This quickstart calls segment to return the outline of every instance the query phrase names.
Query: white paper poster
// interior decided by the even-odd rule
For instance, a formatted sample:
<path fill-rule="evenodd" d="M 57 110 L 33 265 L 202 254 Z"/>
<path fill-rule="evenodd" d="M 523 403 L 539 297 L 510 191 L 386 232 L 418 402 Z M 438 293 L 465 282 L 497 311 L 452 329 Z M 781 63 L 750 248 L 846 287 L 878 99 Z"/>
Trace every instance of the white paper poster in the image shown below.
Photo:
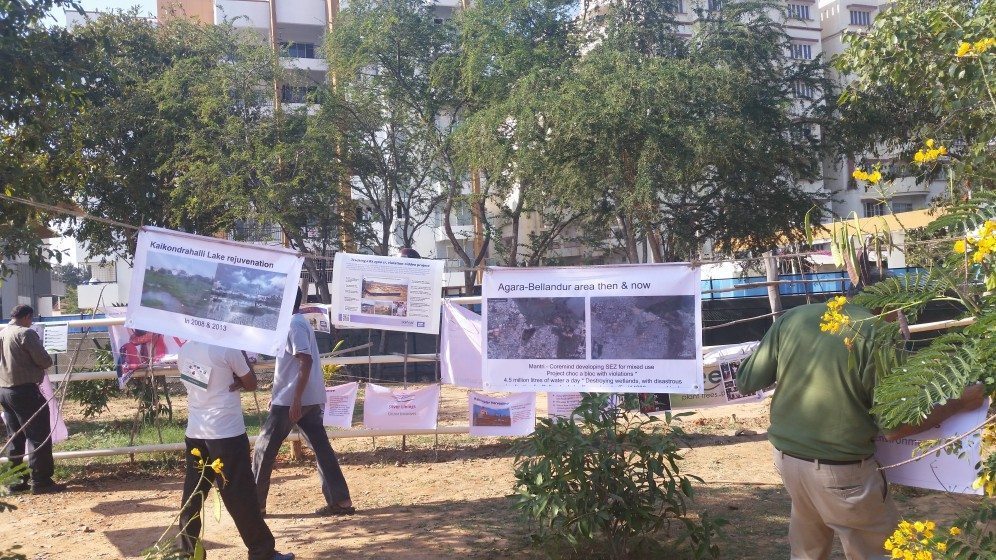
<path fill-rule="evenodd" d="M 755 341 L 740 344 L 712 347 L 705 350 L 703 357 L 703 394 L 698 395 L 684 394 L 657 395 L 657 410 L 676 410 L 704 408 L 762 401 L 766 396 L 765 392 L 760 391 L 750 395 L 741 395 L 736 385 L 736 377 L 740 364 L 750 356 L 759 344 Z"/>
<path fill-rule="evenodd" d="M 504 396 L 496 396 L 470 391 L 468 395 L 469 432 L 470 436 L 523 436 L 532 433 L 535 427 L 536 413 L 536 393 L 515 393 Z"/>
<path fill-rule="evenodd" d="M 553 418 L 569 418 L 581 403 L 582 397 L 582 393 L 557 393 L 549 392 L 547 396 L 548 417 Z"/>
<path fill-rule="evenodd" d="M 299 313 L 303 314 L 305 318 L 309 323 L 314 331 L 318 332 L 331 333 L 331 325 L 329 312 L 330 306 L 322 304 L 312 303 L 301 305 Z"/>
<path fill-rule="evenodd" d="M 108 327 L 110 344 L 118 375 L 119 387 L 123 389 L 135 371 L 149 367 L 176 366 L 178 351 L 186 341 L 181 338 L 129 328 L 123 325 L 113 325 Z M 125 317 L 126 307 L 108 307 L 103 310 L 107 317 Z"/>
<path fill-rule="evenodd" d="M 445 383 L 467 388 L 482 389 L 481 316 L 462 306 L 444 300 L 440 338 L 441 379 Z"/>
<path fill-rule="evenodd" d="M 294 250 L 236 242 L 155 228 L 143 228 L 139 233 L 126 323 L 128 327 L 226 347 L 273 355 L 278 354 L 285 344 L 303 259 Z"/>
<path fill-rule="evenodd" d="M 364 427 L 371 429 L 394 429 L 398 428 L 415 429 L 436 429 L 440 394 L 440 385 L 436 384 L 413 390 L 395 389 L 368 383 L 365 392 L 363 417 Z"/>
<path fill-rule="evenodd" d="M 700 270 L 683 263 L 539 268 L 490 268 L 485 271 L 483 289 L 483 367 L 484 389 L 496 391 L 519 391 L 661 393 L 702 393 Z"/>
<path fill-rule="evenodd" d="M 43 345 L 48 352 L 53 353 L 65 353 L 68 349 L 68 324 L 50 324 L 40 323 L 43 327 L 42 337 Z"/>
<path fill-rule="evenodd" d="M 973 489 L 972 485 L 977 476 L 975 466 L 980 460 L 980 438 L 978 432 L 963 440 L 963 457 L 959 458 L 957 454 L 948 454 L 942 451 L 939 455 L 929 454 L 914 462 L 884 470 L 887 480 L 892 483 L 908 486 L 966 494 L 982 494 L 982 489 Z M 963 434 L 982 423 L 985 419 L 989 406 L 989 399 L 977 410 L 958 414 L 948 419 L 939 426 L 922 433 L 889 443 L 881 435 L 876 441 L 876 458 L 885 468 L 911 459 L 918 445 L 924 440 L 941 439 Z"/>
<path fill-rule="evenodd" d="M 324 426 L 331 426 L 343 428 L 351 428 L 358 389 L 358 381 L 325 388 L 326 398 L 324 409 L 323 422 Z"/>
<path fill-rule="evenodd" d="M 332 286 L 332 311 L 335 326 L 343 328 L 370 328 L 386 330 L 438 334 L 443 270 L 443 261 L 436 260 L 349 254 L 340 252 L 335 255 Z"/>

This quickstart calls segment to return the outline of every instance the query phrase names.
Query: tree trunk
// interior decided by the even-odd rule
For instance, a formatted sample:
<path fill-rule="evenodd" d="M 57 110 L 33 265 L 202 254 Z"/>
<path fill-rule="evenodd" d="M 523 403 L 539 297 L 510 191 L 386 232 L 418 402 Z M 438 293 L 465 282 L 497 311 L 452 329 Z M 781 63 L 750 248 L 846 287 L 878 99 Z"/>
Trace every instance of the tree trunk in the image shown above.
<path fill-rule="evenodd" d="M 635 233 L 633 230 L 632 222 L 626 218 L 623 214 L 617 214 L 617 222 L 622 229 L 624 237 L 625 247 L 627 258 L 630 263 L 636 264 L 640 262 Z"/>

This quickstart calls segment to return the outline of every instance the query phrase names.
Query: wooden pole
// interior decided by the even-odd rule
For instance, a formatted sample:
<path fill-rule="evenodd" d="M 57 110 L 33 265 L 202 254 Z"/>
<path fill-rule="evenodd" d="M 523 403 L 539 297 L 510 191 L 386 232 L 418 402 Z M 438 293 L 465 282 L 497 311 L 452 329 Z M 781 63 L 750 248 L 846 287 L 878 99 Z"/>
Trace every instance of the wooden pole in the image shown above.
<path fill-rule="evenodd" d="M 771 320 L 775 321 L 782 311 L 782 308 L 778 284 L 770 284 L 767 288 L 769 302 L 773 316 Z M 764 264 L 767 282 L 777 282 L 778 278 L 778 273 L 777 260 L 771 250 L 764 254 Z"/>

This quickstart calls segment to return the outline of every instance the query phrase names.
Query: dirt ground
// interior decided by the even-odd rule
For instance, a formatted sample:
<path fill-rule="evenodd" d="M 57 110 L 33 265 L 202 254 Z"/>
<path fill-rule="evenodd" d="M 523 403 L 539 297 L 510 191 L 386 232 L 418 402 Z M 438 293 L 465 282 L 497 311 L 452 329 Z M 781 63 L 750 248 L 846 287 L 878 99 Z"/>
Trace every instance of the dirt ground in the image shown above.
<path fill-rule="evenodd" d="M 267 521 L 276 538 L 278 550 L 295 552 L 300 559 L 335 559 L 542 558 L 541 552 L 530 545 L 531 526 L 510 504 L 513 478 L 509 440 L 442 435 L 437 449 L 432 437 L 409 438 L 407 451 L 400 451 L 400 438 L 363 439 L 334 440 L 359 513 L 352 517 L 320 518 L 311 513 L 324 502 L 311 455 L 296 463 L 283 456 L 274 474 Z M 116 463 L 89 461 L 70 469 L 69 490 L 61 495 L 8 497 L 19 509 L 0 515 L 0 550 L 15 546 L 30 559 L 136 558 L 163 533 L 175 517 L 181 496 L 182 470 L 175 464 L 159 472 L 127 463 L 127 457 Z M 770 447 L 765 438 L 767 406 L 759 404 L 705 410 L 681 421 L 690 437 L 682 468 L 703 478 L 692 511 L 707 511 L 729 520 L 723 558 L 762 560 L 788 557 L 786 538 L 789 502 L 772 465 Z M 967 503 L 965 498 L 893 487 L 902 511 L 909 517 L 928 517 L 941 521 L 952 518 Z M 241 559 L 247 556 L 229 515 L 223 511 L 220 523 L 209 516 L 206 527 L 208 557 L 215 560 Z M 467 424 L 465 393 L 447 387 L 441 408 L 441 424 Z M 541 396 L 537 402 L 542 410 L 547 400 Z"/>

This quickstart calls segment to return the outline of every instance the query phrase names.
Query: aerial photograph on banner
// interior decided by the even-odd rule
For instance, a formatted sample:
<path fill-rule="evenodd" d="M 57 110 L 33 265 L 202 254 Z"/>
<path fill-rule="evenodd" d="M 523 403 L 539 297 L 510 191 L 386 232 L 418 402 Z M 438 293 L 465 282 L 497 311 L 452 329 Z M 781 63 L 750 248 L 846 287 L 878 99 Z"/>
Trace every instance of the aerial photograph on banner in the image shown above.
<path fill-rule="evenodd" d="M 534 359 L 541 358 L 564 359 L 585 359 L 586 351 L 585 300 L 581 297 L 528 297 L 524 298 L 491 298 L 487 300 L 488 324 L 487 340 L 489 359 Z"/>
<path fill-rule="evenodd" d="M 384 279 L 363 277 L 362 281 L 361 294 L 361 313 L 375 315 L 381 315 L 399 317 L 407 317 L 408 305 L 408 282 L 403 279 Z"/>
<path fill-rule="evenodd" d="M 272 330 L 276 328 L 286 279 L 285 274 L 149 251 L 147 258 L 141 300 L 142 306 L 191 316 Z"/>
<path fill-rule="evenodd" d="M 695 297 L 690 295 L 652 295 L 642 296 L 591 297 L 591 323 L 592 359 L 610 360 L 615 359 L 695 359 L 696 352 Z"/>
<path fill-rule="evenodd" d="M 473 404 L 473 411 L 472 420 L 474 426 L 501 426 L 508 427 L 512 425 L 511 416 L 511 408 L 496 408 Z"/>

